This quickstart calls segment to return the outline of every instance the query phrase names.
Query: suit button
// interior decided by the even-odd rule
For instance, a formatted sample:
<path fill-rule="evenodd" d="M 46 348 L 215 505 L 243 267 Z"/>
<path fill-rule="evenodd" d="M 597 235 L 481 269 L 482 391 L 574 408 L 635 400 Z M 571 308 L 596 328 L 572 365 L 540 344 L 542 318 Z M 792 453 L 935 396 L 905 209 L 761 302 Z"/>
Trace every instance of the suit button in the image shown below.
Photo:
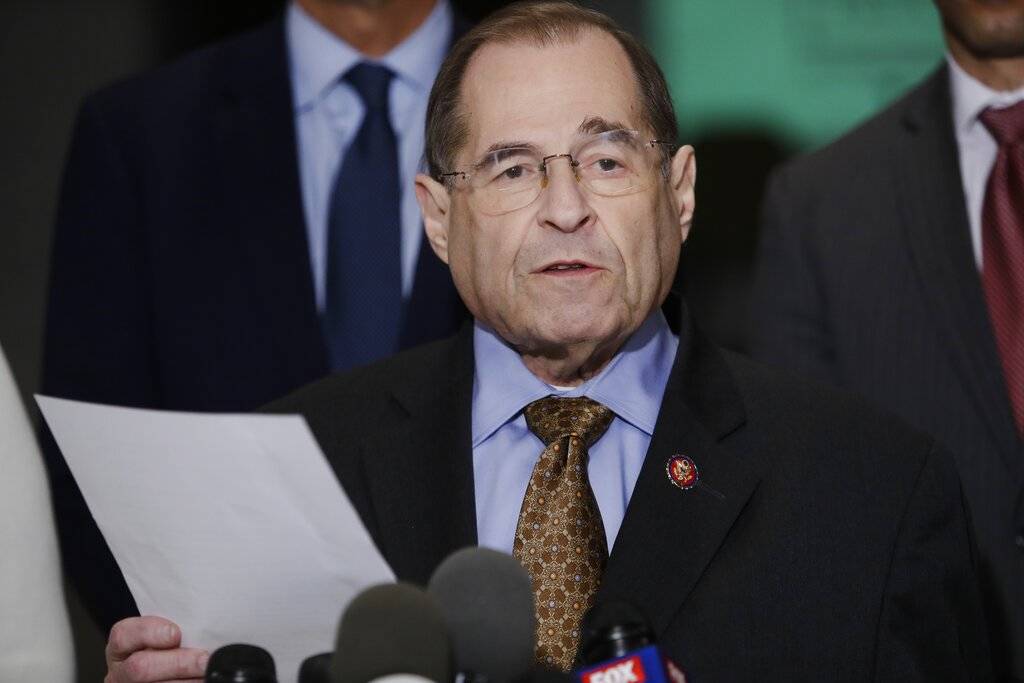
<path fill-rule="evenodd" d="M 1024 550 L 1024 535 L 1017 535 L 1015 538 L 1015 543 L 1018 548 Z"/>

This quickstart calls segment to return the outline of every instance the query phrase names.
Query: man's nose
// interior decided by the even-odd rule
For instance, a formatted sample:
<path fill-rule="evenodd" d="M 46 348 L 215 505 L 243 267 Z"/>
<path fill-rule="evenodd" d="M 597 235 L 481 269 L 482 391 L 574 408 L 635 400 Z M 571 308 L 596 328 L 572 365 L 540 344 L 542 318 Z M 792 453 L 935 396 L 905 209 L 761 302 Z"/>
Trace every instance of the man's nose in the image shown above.
<path fill-rule="evenodd" d="M 583 188 L 578 182 L 571 157 L 567 155 L 548 159 L 546 166 L 546 186 L 542 194 L 542 200 L 537 219 L 544 225 L 566 232 L 573 232 L 590 224 L 595 217 Z"/>

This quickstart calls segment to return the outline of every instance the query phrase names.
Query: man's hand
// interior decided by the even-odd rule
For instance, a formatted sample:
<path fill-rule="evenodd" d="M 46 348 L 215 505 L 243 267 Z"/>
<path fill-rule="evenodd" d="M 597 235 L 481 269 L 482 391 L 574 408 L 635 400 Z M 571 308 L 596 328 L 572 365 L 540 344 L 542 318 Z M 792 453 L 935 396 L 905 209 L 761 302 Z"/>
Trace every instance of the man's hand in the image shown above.
<path fill-rule="evenodd" d="M 166 619 L 154 616 L 145 616 L 125 619 L 116 623 L 111 630 L 106 648 L 107 674 L 103 683 L 130 683 L 187 682 L 201 683 L 209 655 L 205 650 L 180 648 L 181 632 L 177 625 Z"/>

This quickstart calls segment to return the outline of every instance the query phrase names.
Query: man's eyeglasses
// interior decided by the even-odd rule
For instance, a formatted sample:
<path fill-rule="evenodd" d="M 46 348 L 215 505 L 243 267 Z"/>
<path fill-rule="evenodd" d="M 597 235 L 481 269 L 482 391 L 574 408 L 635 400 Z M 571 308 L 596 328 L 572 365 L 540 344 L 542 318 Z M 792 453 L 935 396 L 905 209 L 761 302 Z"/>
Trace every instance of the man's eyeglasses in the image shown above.
<path fill-rule="evenodd" d="M 636 130 L 617 129 L 581 137 L 568 153 L 542 156 L 535 149 L 527 147 L 504 148 L 489 153 L 469 170 L 443 173 L 439 177 L 446 182 L 467 184 L 473 192 L 472 200 L 484 214 L 501 215 L 527 206 L 536 200 L 548 182 L 548 163 L 554 159 L 567 158 L 577 181 L 593 194 L 605 197 L 614 197 L 638 193 L 650 187 L 665 170 L 674 146 L 670 141 L 642 140 Z"/>

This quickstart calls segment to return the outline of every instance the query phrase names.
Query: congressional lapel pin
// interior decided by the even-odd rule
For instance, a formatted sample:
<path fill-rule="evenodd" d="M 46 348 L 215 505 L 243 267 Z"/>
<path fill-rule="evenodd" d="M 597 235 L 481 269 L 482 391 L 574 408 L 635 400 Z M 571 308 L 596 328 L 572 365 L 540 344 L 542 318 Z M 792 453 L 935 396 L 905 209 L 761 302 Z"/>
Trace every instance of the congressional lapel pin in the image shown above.
<path fill-rule="evenodd" d="M 670 482 L 675 486 L 685 491 L 696 488 L 700 488 L 719 500 L 725 500 L 726 496 L 700 479 L 698 468 L 692 459 L 682 454 L 674 454 L 666 461 L 666 474 Z"/>
<path fill-rule="evenodd" d="M 674 485 L 683 490 L 688 490 L 696 486 L 699 480 L 699 475 L 698 470 L 695 464 L 690 458 L 680 454 L 677 454 L 670 457 L 666 463 L 666 473 L 670 482 Z"/>

